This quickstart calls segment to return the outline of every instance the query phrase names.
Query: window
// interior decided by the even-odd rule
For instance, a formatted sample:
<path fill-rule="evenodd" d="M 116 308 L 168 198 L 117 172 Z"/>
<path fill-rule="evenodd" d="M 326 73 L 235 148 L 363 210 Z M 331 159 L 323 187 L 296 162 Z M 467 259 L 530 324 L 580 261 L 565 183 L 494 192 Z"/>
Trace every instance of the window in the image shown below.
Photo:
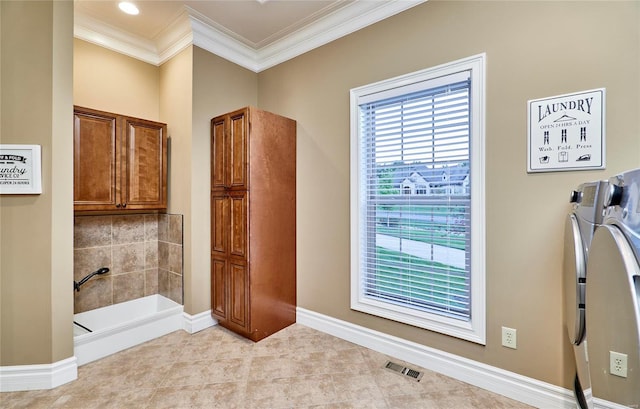
<path fill-rule="evenodd" d="M 351 242 L 352 268 L 351 309 L 361 311 L 479 343 L 485 345 L 484 155 L 484 78 L 485 54 L 476 56 L 351 90 Z"/>

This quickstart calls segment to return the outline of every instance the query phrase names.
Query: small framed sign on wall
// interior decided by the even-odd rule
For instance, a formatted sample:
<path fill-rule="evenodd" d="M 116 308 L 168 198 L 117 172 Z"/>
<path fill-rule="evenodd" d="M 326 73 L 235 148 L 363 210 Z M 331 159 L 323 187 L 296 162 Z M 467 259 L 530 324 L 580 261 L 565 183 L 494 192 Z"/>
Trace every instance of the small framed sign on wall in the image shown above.
<path fill-rule="evenodd" d="M 41 177 L 41 149 L 40 145 L 0 144 L 0 194 L 38 194 L 42 193 Z"/>
<path fill-rule="evenodd" d="M 585 91 L 533 100 L 528 101 L 528 172 L 543 172 L 605 169 L 605 88 Z"/>

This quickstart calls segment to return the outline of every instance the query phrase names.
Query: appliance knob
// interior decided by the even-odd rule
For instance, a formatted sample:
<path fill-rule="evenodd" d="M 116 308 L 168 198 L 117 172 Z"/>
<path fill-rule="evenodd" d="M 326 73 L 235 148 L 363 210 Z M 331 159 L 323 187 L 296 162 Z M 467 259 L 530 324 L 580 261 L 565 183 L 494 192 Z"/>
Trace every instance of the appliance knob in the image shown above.
<path fill-rule="evenodd" d="M 606 192 L 605 201 L 605 206 L 615 206 L 620 205 L 623 191 L 623 187 L 613 184 L 609 184 L 608 188 Z"/>
<path fill-rule="evenodd" d="M 569 202 L 572 203 L 579 203 L 581 198 L 581 193 L 580 191 L 572 190 L 570 195 L 570 199 Z"/>

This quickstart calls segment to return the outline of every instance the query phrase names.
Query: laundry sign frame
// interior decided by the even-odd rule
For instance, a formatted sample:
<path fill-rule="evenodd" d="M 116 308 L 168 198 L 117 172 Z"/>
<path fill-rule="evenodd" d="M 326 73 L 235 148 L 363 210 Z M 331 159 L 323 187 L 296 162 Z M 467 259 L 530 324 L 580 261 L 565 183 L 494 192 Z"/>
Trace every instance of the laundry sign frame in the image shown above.
<path fill-rule="evenodd" d="M 41 171 L 41 145 L 0 144 L 0 194 L 42 194 Z"/>
<path fill-rule="evenodd" d="M 606 165 L 605 133 L 606 127 L 605 118 L 606 88 L 599 88 L 578 92 L 531 100 L 528 101 L 528 110 L 527 173 L 604 169 Z"/>

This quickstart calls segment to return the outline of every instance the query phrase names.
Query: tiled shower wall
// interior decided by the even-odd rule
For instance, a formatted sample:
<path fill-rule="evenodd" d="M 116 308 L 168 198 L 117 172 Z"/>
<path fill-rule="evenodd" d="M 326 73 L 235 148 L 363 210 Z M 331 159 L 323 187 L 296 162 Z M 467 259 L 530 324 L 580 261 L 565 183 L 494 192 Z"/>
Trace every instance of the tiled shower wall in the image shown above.
<path fill-rule="evenodd" d="M 154 294 L 160 294 L 181 304 L 183 300 L 183 252 L 182 215 L 154 214 L 137 214 L 131 215 L 97 216 L 76 216 L 74 220 L 74 280 L 79 281 L 88 274 L 102 267 L 108 267 L 110 272 L 103 275 L 97 275 L 82 285 L 79 292 L 74 292 L 74 312 L 78 313 Z"/>

